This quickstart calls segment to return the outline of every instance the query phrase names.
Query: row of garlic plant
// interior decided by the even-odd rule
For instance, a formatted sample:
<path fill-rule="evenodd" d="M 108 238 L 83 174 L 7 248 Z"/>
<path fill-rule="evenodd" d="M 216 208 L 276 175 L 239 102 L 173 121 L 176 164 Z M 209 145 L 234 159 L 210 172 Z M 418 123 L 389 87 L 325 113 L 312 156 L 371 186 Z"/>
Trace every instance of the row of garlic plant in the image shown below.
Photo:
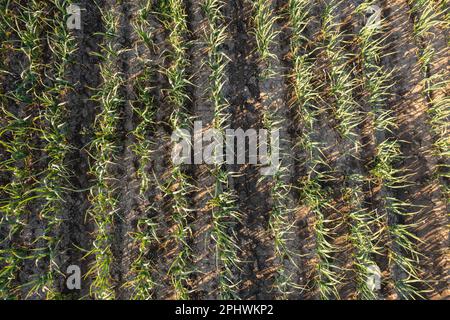
<path fill-rule="evenodd" d="M 92 261 L 86 276 L 92 278 L 90 290 L 92 296 L 97 299 L 115 299 L 114 280 L 111 273 L 114 259 L 112 249 L 114 224 L 119 213 L 119 209 L 117 189 L 117 178 L 114 170 L 117 166 L 116 162 L 120 151 L 118 136 L 121 115 L 121 107 L 124 103 L 123 90 L 123 76 L 118 68 L 123 49 L 119 43 L 119 16 L 114 7 L 102 9 L 101 14 L 105 30 L 100 34 L 103 38 L 102 44 L 99 45 L 100 50 L 94 54 L 100 59 L 100 70 L 101 84 L 92 98 L 101 108 L 95 119 L 94 126 L 94 137 L 89 146 L 89 150 L 92 160 L 89 173 L 93 178 L 92 185 L 90 189 L 90 198 L 91 206 L 88 210 L 88 215 L 95 226 L 92 247 L 86 255 L 91 257 Z"/>
<path fill-rule="evenodd" d="M 168 42 L 170 47 L 166 55 L 171 64 L 162 71 L 168 79 L 169 85 L 167 92 L 167 101 L 173 109 L 170 119 L 170 125 L 173 131 L 191 128 L 191 121 L 187 106 L 189 99 L 187 89 L 190 84 L 187 69 L 189 65 L 187 38 L 189 33 L 185 8 L 183 0 L 169 0 L 160 4 L 159 12 L 165 29 L 169 33 Z M 172 236 L 176 244 L 177 249 L 169 270 L 169 276 L 178 299 L 189 299 L 189 277 L 192 271 L 191 266 L 192 251 L 188 241 L 192 235 L 192 230 L 189 222 L 191 215 L 191 207 L 189 198 L 193 188 L 190 178 L 182 164 L 174 164 L 171 169 L 171 173 L 168 184 L 160 185 L 163 191 L 172 201 L 172 212 L 171 216 L 175 226 Z"/>
<path fill-rule="evenodd" d="M 233 299 L 238 298 L 238 284 L 235 279 L 235 270 L 239 269 L 238 247 L 233 227 L 240 219 L 236 206 L 236 195 L 230 184 L 230 173 L 224 163 L 218 163 L 211 169 L 211 173 L 215 178 L 215 184 L 213 196 L 209 203 L 212 209 L 212 231 L 211 235 L 215 243 L 215 250 L 216 266 L 218 277 L 219 294 L 222 299 Z M 225 21 L 222 13 L 224 2 L 220 0 L 203 0 L 202 7 L 207 23 L 204 39 L 208 54 L 206 64 L 210 72 L 207 91 L 214 110 L 213 127 L 218 133 L 224 137 L 227 126 L 229 105 L 223 91 L 226 80 L 225 74 L 228 58 L 223 51 L 223 47 L 228 35 Z"/>
<path fill-rule="evenodd" d="M 6 57 L 10 50 L 7 44 L 11 34 L 5 21 L 8 15 L 8 2 L 4 0 L 0 2 L 0 40 L 2 44 L 0 48 L 0 83 L 2 86 L 0 89 L 0 104 L 2 120 L 1 121 L 2 128 L 5 128 L 8 120 L 5 116 L 4 108 L 7 106 L 7 100 L 4 94 L 5 92 L 3 85 L 5 77 L 8 72 L 6 69 Z M 7 246 L 9 226 L 8 217 L 2 212 L 2 216 L 0 219 L 0 231 L 2 235 L 2 239 L 0 243 L 0 253 L 3 255 L 0 259 L 0 299 L 6 299 L 10 295 L 9 290 L 11 280 L 9 278 L 9 274 L 14 278 L 14 270 L 11 274 L 11 269 L 15 270 L 12 266 L 11 257 L 8 259 L 6 255 L 11 252 L 4 247 Z M 6 166 L 9 161 L 7 150 L 7 145 L 6 140 L 4 137 L 5 132 L 2 130 L 0 133 L 1 140 L 1 153 L 0 166 L 2 177 L 9 177 L 9 173 L 6 169 Z M 7 182 L 1 182 L 5 184 L 0 185 L 0 196 L 2 199 L 5 195 L 3 187 Z"/>
<path fill-rule="evenodd" d="M 277 270 L 274 282 L 274 287 L 280 298 L 286 299 L 294 288 L 298 288 L 297 284 L 295 284 L 286 268 L 286 260 L 294 264 L 294 254 L 288 247 L 288 243 L 290 239 L 292 224 L 289 220 L 291 210 L 288 203 L 289 195 L 291 191 L 291 186 L 288 181 L 289 171 L 289 167 L 285 164 L 283 158 L 280 163 L 276 168 L 272 168 L 270 195 L 272 203 L 270 212 L 269 229 L 274 240 L 274 253 L 277 260 Z M 274 47 L 280 32 L 276 30 L 276 25 L 280 18 L 275 9 L 276 3 L 273 1 L 251 0 L 253 16 L 252 18 L 253 24 L 253 28 L 252 32 L 256 41 L 256 52 L 259 58 L 261 81 L 271 81 L 276 78 L 282 76 L 276 68 L 277 56 L 274 52 Z M 264 129 L 271 133 L 281 130 L 284 124 L 284 118 L 278 112 L 278 110 L 271 110 L 268 105 L 263 112 L 263 125 Z M 275 145 L 283 143 L 283 139 L 270 134 L 271 139 L 279 139 L 279 141 L 272 141 L 271 144 Z M 268 177 L 262 177 L 260 181 L 266 181 Z M 279 154 L 281 158 L 285 154 Z M 271 150 L 272 153 L 278 150 Z M 281 153 L 284 153 L 281 147 Z M 270 164 L 271 167 L 275 164 Z"/>
<path fill-rule="evenodd" d="M 391 279 L 398 294 L 403 298 L 416 298 L 420 293 L 416 286 L 420 280 L 417 267 L 418 255 L 414 243 L 417 239 L 412 232 L 414 225 L 406 223 L 407 218 L 403 224 L 398 223 L 399 218 L 406 218 L 413 214 L 411 205 L 407 202 L 400 199 L 397 195 L 402 188 L 408 185 L 408 173 L 402 168 L 398 168 L 399 161 L 403 158 L 398 141 L 389 136 L 396 127 L 393 111 L 386 108 L 386 104 L 391 94 L 390 89 L 392 85 L 392 73 L 382 66 L 382 60 L 386 54 L 386 36 L 384 30 L 384 20 L 370 20 L 359 32 L 360 59 L 362 65 L 363 87 L 367 94 L 367 102 L 372 109 L 376 149 L 374 159 L 369 168 L 372 181 L 381 188 L 382 212 L 377 213 L 384 225 L 383 229 L 375 228 L 375 240 L 382 236 L 376 233 L 382 233 L 388 240 L 387 246 Z M 364 15 L 368 7 L 377 2 L 368 0 L 359 6 L 357 12 Z M 366 298 L 373 298 L 369 294 Z"/>
<path fill-rule="evenodd" d="M 331 95 L 336 106 L 334 111 L 338 122 L 337 129 L 345 140 L 349 150 L 345 150 L 345 154 L 357 160 L 360 156 L 361 144 L 359 140 L 360 134 L 359 126 L 363 120 L 359 105 L 354 95 L 360 85 L 355 75 L 355 69 L 352 65 L 355 57 L 353 53 L 346 52 L 345 46 L 348 45 L 346 38 L 350 37 L 341 30 L 341 24 L 337 19 L 338 10 L 342 7 L 342 1 L 330 1 L 325 7 L 322 25 L 322 32 L 326 43 L 325 48 L 326 55 L 329 60 L 330 68 L 329 78 L 330 82 Z M 364 199 L 365 197 L 363 190 L 365 182 L 365 178 L 361 169 L 356 166 L 346 168 L 343 192 L 343 200 L 349 208 L 346 219 L 349 234 L 348 238 L 352 252 L 352 269 L 355 279 L 342 279 L 342 281 L 350 281 L 355 284 L 356 294 L 360 299 L 374 299 L 378 296 L 374 288 L 369 288 L 367 280 L 373 272 L 375 265 L 374 259 L 378 252 L 377 242 L 381 234 L 376 231 L 380 221 L 374 212 L 368 209 Z M 365 2 L 357 8 L 357 11 L 365 12 L 371 4 Z M 372 26 L 365 25 L 362 33 Z"/>
<path fill-rule="evenodd" d="M 144 204 L 142 211 L 143 216 L 138 219 L 136 229 L 131 235 L 134 245 L 138 248 L 138 252 L 137 256 L 132 263 L 130 273 L 132 278 L 124 285 L 132 290 L 131 299 L 146 300 L 153 298 L 153 290 L 156 284 L 152 274 L 154 267 L 148 258 L 150 247 L 160 241 L 156 233 L 157 225 L 149 215 L 154 209 L 148 198 L 148 192 L 151 186 L 151 177 L 149 165 L 151 164 L 153 144 L 150 139 L 150 135 L 154 128 L 155 124 L 156 109 L 153 95 L 151 89 L 151 79 L 155 72 L 154 62 L 149 59 L 146 55 L 141 55 L 139 48 L 135 48 L 139 55 L 137 60 L 142 69 L 141 73 L 137 76 L 134 85 L 136 95 L 136 99 L 133 103 L 133 107 L 134 115 L 138 122 L 138 124 L 132 132 L 135 141 L 131 147 L 134 154 L 138 159 L 139 163 L 136 174 L 140 182 L 139 196 Z M 136 34 L 138 39 L 137 46 L 143 46 L 145 54 L 153 51 L 154 47 L 152 36 L 154 30 L 150 23 L 149 19 L 152 12 L 152 1 L 148 0 L 143 0 L 133 23 L 133 29 Z"/>
<path fill-rule="evenodd" d="M 15 55 L 23 57 L 24 61 L 23 68 L 14 90 L 8 93 L 2 93 L 2 115 L 7 124 L 0 132 L 2 146 L 9 156 L 1 164 L 1 170 L 11 176 L 7 184 L 1 186 L 1 191 L 5 196 L 0 202 L 0 209 L 2 213 L 1 223 L 7 226 L 7 237 L 1 241 L 10 242 L 1 252 L 0 293 L 2 298 L 11 299 L 22 297 L 21 292 L 28 290 L 33 294 L 33 287 L 37 289 L 33 280 L 26 288 L 21 288 L 18 284 L 19 274 L 24 265 L 25 261 L 38 261 L 41 253 L 32 251 L 31 244 L 24 244 L 21 237 L 30 216 L 30 204 L 39 198 L 38 172 L 32 167 L 36 160 L 35 155 L 37 148 L 35 144 L 35 138 L 39 131 L 36 122 L 38 116 L 34 107 L 39 104 L 38 99 L 42 85 L 41 73 L 42 69 L 42 57 L 43 51 L 41 39 L 45 20 L 44 12 L 38 1 L 30 1 L 27 5 L 15 4 L 14 8 L 9 1 L 3 4 L 2 27 L 5 34 L 11 36 L 11 42 L 7 42 Z"/>
<path fill-rule="evenodd" d="M 0 102 L 1 106 L 2 128 L 0 135 L 1 139 L 2 157 L 0 164 L 0 169 L 3 176 L 10 178 L 18 178 L 18 172 L 14 175 L 16 160 L 12 157 L 16 151 L 21 149 L 17 144 L 15 145 L 7 137 L 8 134 L 13 134 L 18 129 L 14 127 L 15 116 L 8 111 L 8 98 L 5 94 L 4 85 L 3 81 L 8 74 L 6 61 L 7 55 L 13 53 L 11 39 L 12 31 L 9 26 L 14 18 L 14 13 L 9 7 L 9 1 L 4 0 L 0 2 L 0 39 L 2 43 L 1 50 L 0 74 L 2 81 L 2 88 Z M 1 231 L 4 237 L 1 241 L 0 258 L 0 299 L 11 299 L 16 296 L 12 292 L 17 271 L 20 266 L 20 262 L 19 257 L 15 255 L 15 250 L 10 242 L 15 234 L 21 227 L 21 223 L 14 214 L 14 209 L 8 202 L 0 201 L 2 216 L 0 220 Z M 2 199 L 6 197 L 19 198 L 21 191 L 17 188 L 7 190 L 15 185 L 5 181 L 0 190 Z"/>
<path fill-rule="evenodd" d="M 424 93 L 429 106 L 428 111 L 430 118 L 431 127 L 435 137 L 434 142 L 435 152 L 443 161 L 437 172 L 438 176 L 445 178 L 449 178 L 450 176 L 448 172 L 449 168 L 448 164 L 450 145 L 449 127 L 450 107 L 450 99 L 448 95 L 448 88 L 450 81 L 445 71 L 437 74 L 432 74 L 431 66 L 436 57 L 444 53 L 436 51 L 433 44 L 436 37 L 435 32 L 441 32 L 445 33 L 449 29 L 448 10 L 443 3 L 421 0 L 410 0 L 409 2 L 414 23 L 414 36 L 419 48 L 418 56 L 424 80 L 425 89 Z M 449 188 L 445 181 L 442 181 L 444 190 L 448 194 Z"/>
<path fill-rule="evenodd" d="M 289 22 L 292 29 L 291 46 L 291 52 L 293 63 L 293 69 L 291 74 L 293 95 L 291 108 L 295 109 L 296 119 L 303 127 L 296 143 L 301 148 L 305 155 L 304 162 L 306 173 L 299 183 L 301 201 L 314 215 L 314 237 L 315 243 L 314 264 L 314 281 L 312 289 L 317 291 L 322 300 L 338 294 L 336 288 L 339 283 L 337 270 L 333 266 L 331 262 L 331 254 L 337 250 L 330 241 L 333 237 L 331 230 L 327 226 L 327 221 L 324 214 L 331 206 L 329 191 L 322 187 L 322 183 L 328 178 L 320 169 L 329 169 L 322 151 L 322 146 L 316 139 L 314 132 L 320 111 L 319 89 L 315 83 L 313 51 L 309 44 L 311 39 L 306 35 L 306 30 L 311 21 L 311 2 L 304 0 L 290 0 L 288 5 L 289 11 Z"/>
<path fill-rule="evenodd" d="M 358 160 L 361 148 L 359 138 L 359 126 L 363 120 L 359 105 L 355 97 L 355 93 L 358 86 L 357 78 L 355 78 L 354 55 L 347 50 L 349 35 L 342 31 L 342 23 L 339 19 L 339 12 L 343 9 L 342 1 L 331 0 L 326 2 L 322 12 L 320 33 L 323 43 L 320 49 L 323 53 L 328 66 L 325 80 L 329 89 L 330 109 L 335 118 L 337 131 L 343 139 L 341 153 L 333 166 L 344 160 L 347 164 L 352 158 Z M 328 284 L 324 290 L 319 290 L 322 298 L 339 297 L 338 287 L 350 281 L 355 283 L 357 295 L 361 296 L 363 291 L 369 295 L 371 290 L 366 287 L 368 273 L 368 269 L 371 264 L 369 255 L 373 250 L 369 221 L 371 215 L 365 208 L 363 191 L 364 179 L 361 170 L 358 166 L 345 167 L 345 172 L 341 172 L 345 178 L 342 182 L 341 200 L 349 209 L 345 216 L 341 216 L 342 221 L 329 221 L 338 226 L 344 221 L 349 234 L 347 239 L 352 253 L 352 269 L 356 279 L 346 278 L 343 273 L 347 271 L 337 266 L 330 267 Z M 329 229 L 327 236 L 330 240 L 329 246 L 331 251 L 325 256 L 329 263 L 333 263 L 334 255 L 345 249 L 332 244 L 333 230 Z M 330 169 L 328 180 L 332 180 L 336 169 Z M 331 212 L 337 211 L 328 202 Z"/>
<path fill-rule="evenodd" d="M 353 280 L 356 291 L 356 296 L 360 299 L 368 299 L 372 300 L 378 298 L 377 288 L 369 286 L 369 278 L 378 269 L 375 261 L 380 249 L 378 244 L 381 238 L 382 218 L 378 216 L 376 210 L 371 210 L 365 202 L 365 195 L 363 190 L 367 180 L 361 169 L 353 169 L 349 168 L 349 173 L 345 181 L 343 196 L 350 209 L 348 216 L 349 240 L 352 247 L 352 269 L 354 276 Z M 357 46 L 360 53 L 360 58 L 364 75 L 367 70 L 374 66 L 371 51 L 379 49 L 379 43 L 380 39 L 373 38 L 373 32 L 377 32 L 376 15 L 371 15 L 366 22 L 365 20 L 359 32 L 355 37 Z M 373 84 L 377 85 L 381 85 L 376 79 L 383 80 L 373 74 L 362 80 L 355 78 L 354 80 L 359 87 L 363 88 L 368 84 L 369 98 L 368 103 L 371 107 L 374 102 Z M 355 16 L 363 20 L 364 15 L 375 2 L 370 0 L 364 2 L 357 7 L 355 11 Z M 357 140 L 352 151 L 355 159 L 359 158 L 358 150 L 362 150 Z M 369 119 L 372 113 L 366 115 Z M 380 110 L 371 110 L 376 113 Z"/>
<path fill-rule="evenodd" d="M 41 242 L 41 247 L 36 250 L 41 253 L 39 259 L 44 260 L 46 265 L 44 272 L 34 282 L 33 289 L 36 293 L 43 292 L 48 300 L 59 296 L 56 279 L 62 275 L 59 257 L 60 253 L 58 231 L 64 218 L 65 204 L 67 193 L 71 189 L 70 178 L 72 174 L 68 166 L 68 158 L 72 149 L 67 139 L 68 129 L 68 95 L 71 89 L 71 85 L 68 79 L 68 74 L 72 58 L 77 49 L 75 38 L 66 27 L 66 8 L 73 2 L 65 0 L 52 0 L 49 4 L 48 10 L 53 13 L 48 19 L 49 30 L 46 37 L 51 54 L 51 63 L 46 68 L 47 81 L 42 82 L 43 87 L 42 92 L 36 97 L 42 109 L 38 120 L 40 124 L 39 133 L 45 145 L 43 149 L 46 155 L 46 168 L 39 175 L 40 179 L 37 194 L 44 202 L 40 210 L 40 217 L 45 223 L 43 233 L 34 242 Z"/>

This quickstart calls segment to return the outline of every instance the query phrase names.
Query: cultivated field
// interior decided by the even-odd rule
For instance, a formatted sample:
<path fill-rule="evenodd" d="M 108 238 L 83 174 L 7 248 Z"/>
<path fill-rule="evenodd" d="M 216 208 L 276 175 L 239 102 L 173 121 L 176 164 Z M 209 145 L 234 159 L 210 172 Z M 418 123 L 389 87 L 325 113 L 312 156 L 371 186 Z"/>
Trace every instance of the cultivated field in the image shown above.
<path fill-rule="evenodd" d="M 450 141 L 449 2 L 445 0 L 37 0 L 0 1 L 0 299 L 449 299 L 449 145 Z M 265 129 L 279 132 L 280 162 L 271 176 L 262 174 L 261 166 L 248 163 L 178 164 L 172 161 L 172 133 L 178 129 L 192 130 L 195 120 L 223 134 L 227 129 Z M 68 266 L 81 268 L 81 290 L 68 286 Z M 66 9 L 75 4 L 81 9 L 81 28 L 70 28 L 77 14 Z M 379 287 L 375 271 L 379 268 L 381 275 Z"/>

